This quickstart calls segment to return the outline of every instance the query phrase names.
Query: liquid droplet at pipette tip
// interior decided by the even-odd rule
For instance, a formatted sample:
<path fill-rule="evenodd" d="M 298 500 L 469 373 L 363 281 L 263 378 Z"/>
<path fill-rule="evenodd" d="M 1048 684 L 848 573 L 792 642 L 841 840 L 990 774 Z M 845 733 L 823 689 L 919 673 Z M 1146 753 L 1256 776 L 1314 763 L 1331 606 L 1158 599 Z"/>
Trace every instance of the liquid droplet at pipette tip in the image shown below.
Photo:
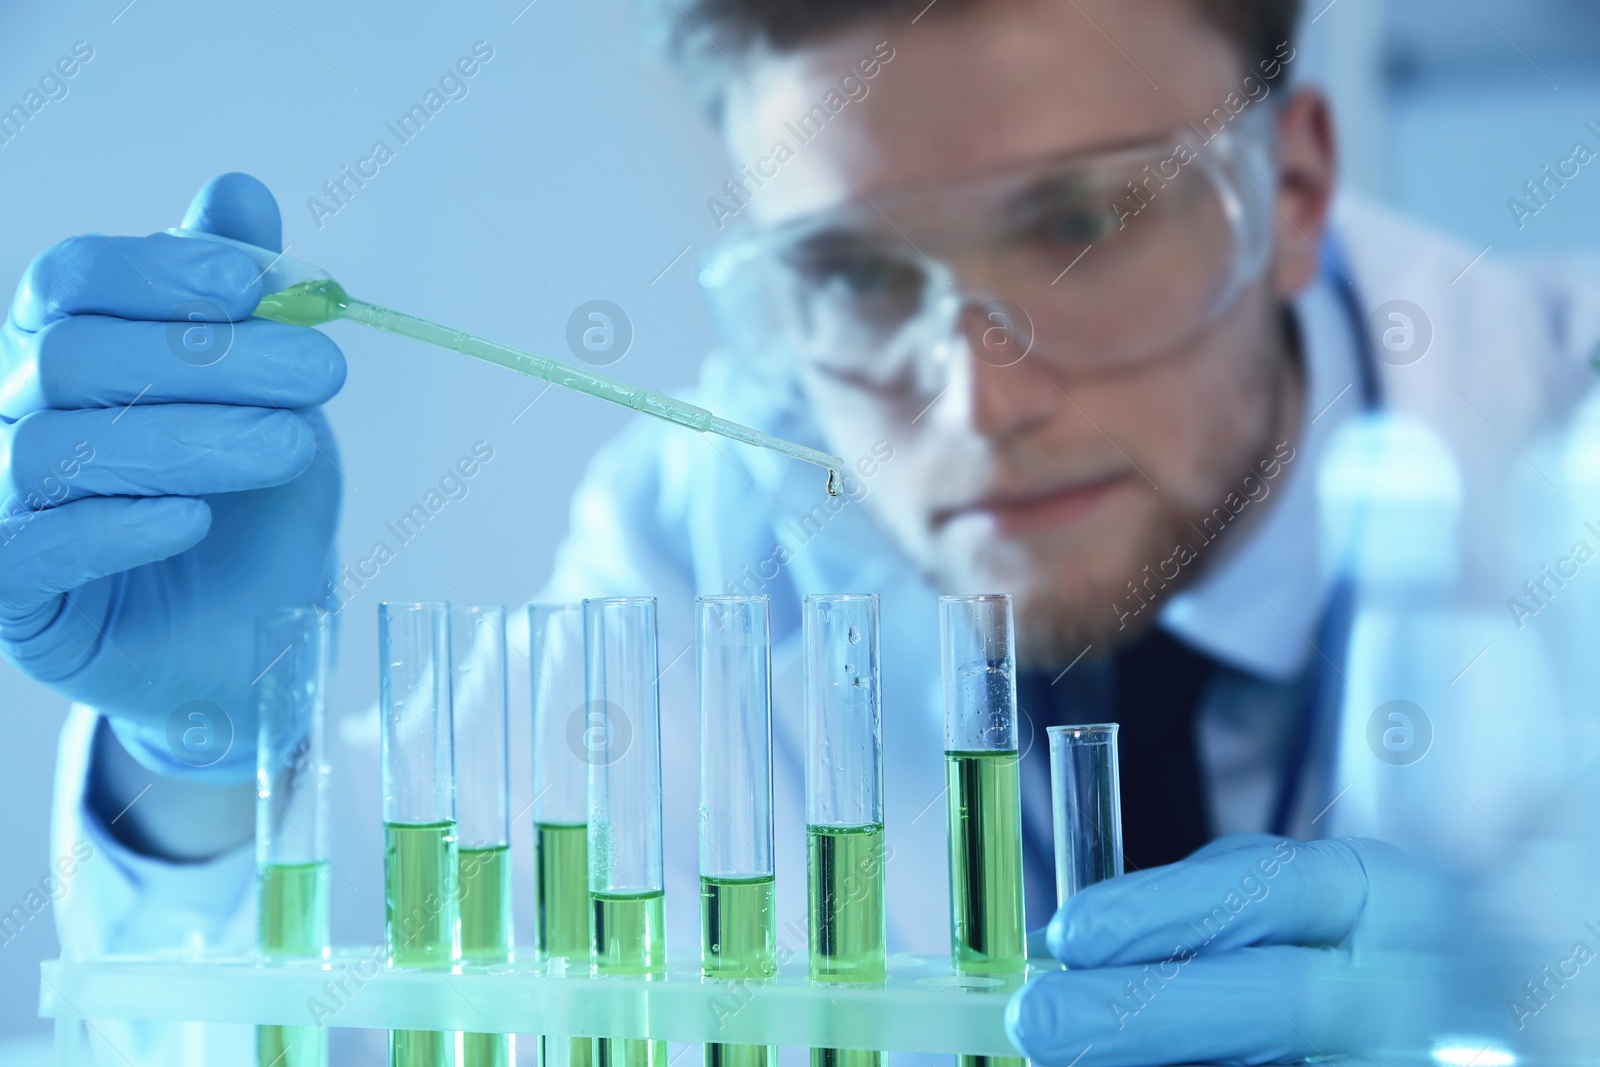
<path fill-rule="evenodd" d="M 839 497 L 843 494 L 842 478 L 838 470 L 830 468 L 828 471 L 828 477 L 826 485 L 827 494 L 831 497 Z"/>

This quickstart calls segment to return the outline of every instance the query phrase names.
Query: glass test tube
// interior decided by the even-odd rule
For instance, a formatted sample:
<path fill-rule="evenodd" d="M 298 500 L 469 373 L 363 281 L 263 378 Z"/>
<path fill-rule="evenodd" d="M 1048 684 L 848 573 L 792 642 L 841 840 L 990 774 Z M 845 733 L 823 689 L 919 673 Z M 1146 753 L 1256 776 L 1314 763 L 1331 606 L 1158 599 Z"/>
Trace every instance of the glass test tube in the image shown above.
<path fill-rule="evenodd" d="M 666 972 L 656 600 L 652 597 L 584 600 L 587 699 L 580 747 L 588 764 L 589 884 L 593 962 L 599 974 L 652 975 Z M 667 1042 L 641 1039 L 596 1039 L 593 1054 L 601 1066 L 666 1067 Z"/>
<path fill-rule="evenodd" d="M 1080 889 L 1124 873 L 1117 738 L 1117 723 L 1048 727 L 1051 768 L 1053 819 L 1058 907 Z"/>
<path fill-rule="evenodd" d="M 329 634 L 312 609 L 274 611 L 257 622 L 258 714 L 256 837 L 258 893 L 257 949 L 264 962 L 298 959 L 326 960 L 329 955 L 329 865 L 325 853 L 325 696 Z M 313 1026 L 257 1026 L 256 1033 L 257 1067 L 323 1067 L 327 1060 L 327 1030 Z"/>
<path fill-rule="evenodd" d="M 505 964 L 513 961 L 508 748 L 508 711 L 504 608 L 455 606 L 451 618 L 452 706 L 458 848 L 457 882 L 462 961 L 477 964 Z M 512 1037 L 495 1032 L 463 1034 L 461 1067 L 506 1067 L 513 1057 Z"/>
<path fill-rule="evenodd" d="M 728 979 L 768 979 L 777 973 L 774 892 L 769 607 L 766 596 L 704 596 L 697 598 L 697 671 L 699 686 L 702 975 Z M 776 1067 L 776 1046 L 705 1044 L 705 1067 Z"/>
<path fill-rule="evenodd" d="M 581 740 L 585 728 L 584 612 L 582 603 L 530 606 L 528 610 L 530 639 L 529 657 L 533 720 L 534 948 L 538 960 L 563 959 L 589 967 L 590 955 L 587 831 L 587 749 L 574 745 L 569 734 L 575 731 Z M 592 1042 L 588 1038 L 540 1039 L 540 1063 L 546 1067 L 590 1067 Z"/>
<path fill-rule="evenodd" d="M 941 659 L 944 702 L 952 920 L 952 956 L 958 974 L 1016 973 L 1026 970 L 1026 949 L 1014 641 L 1011 598 L 1005 595 L 940 597 Z"/>
<path fill-rule="evenodd" d="M 385 837 L 386 939 L 390 967 L 448 968 L 460 959 L 460 930 L 456 881 L 458 865 L 452 746 L 450 608 L 445 603 L 383 604 L 379 608 L 381 735 Z M 454 1067 L 455 1034 L 423 1031 L 391 1031 L 390 1040 L 391 1067 Z"/>
<path fill-rule="evenodd" d="M 879 607 L 877 595 L 806 595 L 802 607 L 807 748 L 808 898 L 809 976 L 818 981 L 876 982 L 887 978 L 879 661 Z M 880 1067 L 888 1061 L 882 1052 L 815 1048 L 811 1050 L 812 1067 Z"/>

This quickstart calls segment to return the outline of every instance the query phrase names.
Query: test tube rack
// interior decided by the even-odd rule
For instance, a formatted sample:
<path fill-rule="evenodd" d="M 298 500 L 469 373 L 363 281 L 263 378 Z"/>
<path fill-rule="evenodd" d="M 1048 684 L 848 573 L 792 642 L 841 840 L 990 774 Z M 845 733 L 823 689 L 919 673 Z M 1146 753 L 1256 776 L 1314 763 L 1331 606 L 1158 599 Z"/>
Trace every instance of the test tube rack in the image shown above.
<path fill-rule="evenodd" d="M 1006 1003 L 1024 977 L 956 976 L 947 957 L 890 956 L 888 981 L 867 986 L 809 981 L 803 957 L 790 962 L 770 981 L 723 981 L 702 978 L 696 968 L 670 966 L 667 974 L 648 978 L 591 975 L 587 962 L 571 967 L 565 959 L 440 972 L 386 968 L 382 949 L 342 947 L 325 962 L 261 963 L 250 957 L 200 954 L 53 960 L 42 964 L 40 1015 L 55 1021 L 58 1064 L 89 1063 L 83 1024 L 101 1019 L 487 1032 L 860 1049 L 938 1054 L 1017 1056 L 1003 1029 Z M 333 1010 L 315 1019 L 312 1002 Z"/>

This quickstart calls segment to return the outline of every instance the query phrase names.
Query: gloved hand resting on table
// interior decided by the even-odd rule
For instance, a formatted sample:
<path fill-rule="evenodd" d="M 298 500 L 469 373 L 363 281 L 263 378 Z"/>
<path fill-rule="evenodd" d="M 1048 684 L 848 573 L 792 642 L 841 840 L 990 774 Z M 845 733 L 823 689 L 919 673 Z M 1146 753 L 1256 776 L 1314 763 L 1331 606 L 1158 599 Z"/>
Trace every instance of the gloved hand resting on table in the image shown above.
<path fill-rule="evenodd" d="M 1438 975 L 1442 897 L 1434 880 L 1404 853 L 1382 842 L 1354 838 L 1301 842 L 1259 835 L 1234 835 L 1212 842 L 1184 861 L 1099 883 L 1074 896 L 1056 913 L 1048 929 L 1049 950 L 1069 969 L 1039 976 L 1015 994 L 1007 1011 L 1007 1027 L 1014 1044 L 1036 1062 L 1049 1067 L 1107 1067 L 1188 1063 L 1260 1064 L 1413 1047 L 1426 1025 Z"/>
<path fill-rule="evenodd" d="M 151 770 L 192 773 L 217 781 L 243 780 L 254 774 L 254 626 L 265 609 L 310 604 L 329 578 L 341 483 L 332 437 L 320 408 L 345 382 L 345 363 L 337 345 L 315 330 L 249 319 L 262 294 L 258 268 L 243 253 L 219 244 L 158 234 L 146 237 L 75 236 L 40 254 L 23 276 L 0 338 L 0 650 L 26 674 L 108 715 L 123 745 Z M 250 176 L 229 173 L 214 180 L 193 201 L 183 225 L 270 248 L 280 248 L 280 217 L 271 193 Z"/>

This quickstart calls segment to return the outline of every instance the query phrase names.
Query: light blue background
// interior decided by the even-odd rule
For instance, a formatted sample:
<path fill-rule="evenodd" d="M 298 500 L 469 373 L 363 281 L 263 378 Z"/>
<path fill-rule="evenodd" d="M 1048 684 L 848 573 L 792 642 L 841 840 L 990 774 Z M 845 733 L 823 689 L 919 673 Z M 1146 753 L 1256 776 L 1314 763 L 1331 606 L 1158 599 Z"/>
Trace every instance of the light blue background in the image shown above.
<path fill-rule="evenodd" d="M 694 285 L 696 259 L 716 235 L 705 205 L 729 167 L 674 76 L 640 47 L 626 0 L 527 0 L 455 5 L 251 0 L 225 5 L 186 0 L 8 5 L 0 35 L 0 107 L 10 107 L 78 39 L 92 43 L 96 55 L 11 143 L 0 146 L 0 201 L 6 208 L 0 279 L 14 280 L 37 251 L 74 232 L 144 233 L 177 224 L 193 191 L 221 170 L 252 171 L 279 194 L 292 255 L 326 266 L 356 294 L 564 358 L 567 316 L 583 301 L 605 297 L 627 309 L 636 331 L 632 349 L 611 373 L 669 390 L 687 383 L 712 337 Z M 1600 16 L 1586 0 L 1311 0 L 1301 71 L 1327 79 L 1339 104 L 1350 184 L 1503 253 L 1600 242 L 1600 162 L 1590 168 L 1520 233 L 1504 203 L 1600 118 L 1600 78 L 1592 74 Z M 335 712 L 364 708 L 375 698 L 375 607 L 381 599 L 451 599 L 520 604 L 540 586 L 565 523 L 566 501 L 587 458 L 629 415 L 556 389 L 526 408 L 541 388 L 500 371 L 343 325 L 331 329 L 350 359 L 350 383 L 331 407 L 348 483 L 340 553 L 357 558 L 478 439 L 493 444 L 496 459 L 358 595 L 346 614 L 333 698 Z M 45 872 L 52 756 L 64 702 L 8 669 L 0 669 L 0 804 L 14 814 L 1 831 L 0 912 L 19 901 Z M 480 39 L 496 50 L 460 101 L 451 102 L 319 231 L 305 205 L 327 180 L 392 136 L 385 129 Z M 0 950 L 0 1035 L 37 1035 L 37 963 L 58 951 L 48 911 Z M 526 775 L 524 753 L 514 751 L 513 775 Z"/>

